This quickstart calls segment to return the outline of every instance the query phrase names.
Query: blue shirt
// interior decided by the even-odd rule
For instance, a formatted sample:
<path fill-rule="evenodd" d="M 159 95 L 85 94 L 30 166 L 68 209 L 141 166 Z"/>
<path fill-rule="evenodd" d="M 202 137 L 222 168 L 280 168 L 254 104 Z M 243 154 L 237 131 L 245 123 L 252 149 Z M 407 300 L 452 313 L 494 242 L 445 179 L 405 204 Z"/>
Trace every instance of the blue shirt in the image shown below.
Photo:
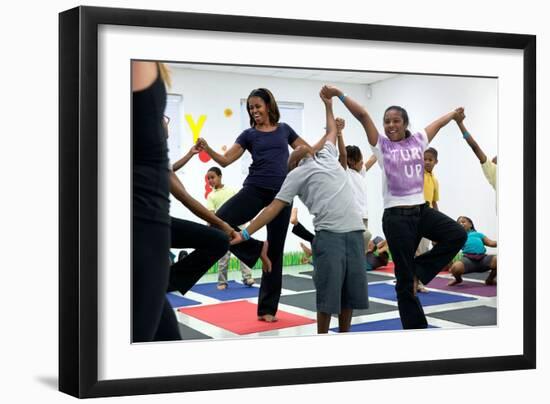
<path fill-rule="evenodd" d="M 288 147 L 299 137 L 293 129 L 285 123 L 281 122 L 275 130 L 271 132 L 264 132 L 251 128 L 244 130 L 238 137 L 235 142 L 240 145 L 243 149 L 248 150 L 252 156 L 252 163 L 249 167 L 249 174 L 242 185 L 252 185 L 277 191 L 279 190 L 287 175 L 287 163 L 289 155 Z"/>
<path fill-rule="evenodd" d="M 467 239 L 462 249 L 463 253 L 472 254 L 486 254 L 486 249 L 483 240 L 485 237 L 485 235 L 481 233 L 476 231 L 471 230 L 467 232 Z"/>

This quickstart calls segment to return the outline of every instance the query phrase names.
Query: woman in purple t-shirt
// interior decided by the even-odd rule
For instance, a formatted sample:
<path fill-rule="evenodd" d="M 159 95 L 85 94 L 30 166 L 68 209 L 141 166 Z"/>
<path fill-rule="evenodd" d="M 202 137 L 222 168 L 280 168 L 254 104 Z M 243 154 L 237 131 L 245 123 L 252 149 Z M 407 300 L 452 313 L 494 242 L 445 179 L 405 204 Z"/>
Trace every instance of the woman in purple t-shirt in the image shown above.
<path fill-rule="evenodd" d="M 426 204 L 423 193 L 424 169 L 424 150 L 440 129 L 451 121 L 459 119 L 464 113 L 463 108 L 458 108 L 444 115 L 429 125 L 422 132 L 412 133 L 408 130 L 409 119 L 406 110 L 397 106 L 388 107 L 384 114 L 384 130 L 385 136 L 379 133 L 367 111 L 362 106 L 335 87 L 325 86 L 321 92 L 327 97 L 337 96 L 364 127 L 368 140 L 382 170 L 382 183 L 384 203 L 383 228 L 395 266 L 397 302 L 403 329 L 427 328 L 428 324 L 420 302 L 416 296 L 416 284 L 418 280 L 427 285 L 458 252 L 466 240 L 465 230 L 453 220 L 442 213 L 431 208 Z M 417 247 L 422 237 L 438 242 L 434 248 L 424 254 L 414 257 Z"/>
<path fill-rule="evenodd" d="M 247 109 L 250 119 L 250 128 L 242 132 L 226 153 L 222 155 L 213 150 L 202 137 L 197 140 L 198 147 L 204 150 L 219 164 L 224 167 L 234 162 L 242 156 L 246 149 L 252 154 L 252 163 L 249 168 L 249 174 L 246 178 L 240 191 L 230 199 L 218 210 L 217 215 L 238 230 L 238 225 L 250 221 L 266 206 L 270 204 L 279 190 L 287 175 L 288 146 L 295 148 L 301 145 L 309 146 L 288 124 L 279 122 L 280 114 L 275 98 L 268 89 L 258 88 L 251 92 L 247 100 Z M 267 244 L 253 239 L 231 247 L 231 252 L 251 268 L 262 254 L 262 247 L 268 246 L 267 254 L 271 265 L 264 265 L 258 302 L 258 320 L 271 322 L 276 321 L 276 314 L 280 297 L 282 282 L 282 268 L 284 244 L 287 232 L 291 210 L 291 206 L 287 206 L 267 227 Z"/>

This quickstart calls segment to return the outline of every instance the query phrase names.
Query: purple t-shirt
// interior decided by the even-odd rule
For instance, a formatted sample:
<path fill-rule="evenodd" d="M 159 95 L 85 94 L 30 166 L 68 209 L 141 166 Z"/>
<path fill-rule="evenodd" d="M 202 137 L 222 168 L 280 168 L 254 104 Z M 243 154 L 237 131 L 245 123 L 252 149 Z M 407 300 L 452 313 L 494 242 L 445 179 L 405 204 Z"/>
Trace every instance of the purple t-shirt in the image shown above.
<path fill-rule="evenodd" d="M 424 161 L 423 156 L 428 144 L 427 134 L 424 131 L 415 133 L 408 137 L 398 142 L 393 142 L 383 135 L 379 135 L 378 144 L 372 148 L 374 153 L 377 157 L 380 165 L 383 171 L 383 182 L 384 204 L 384 208 L 403 205 L 412 205 L 424 203 L 423 189 L 424 185 Z"/>
<path fill-rule="evenodd" d="M 260 187 L 278 191 L 285 179 L 287 174 L 287 163 L 289 155 L 289 151 L 288 147 L 299 137 L 296 133 L 288 124 L 280 122 L 277 128 L 271 132 L 264 132 L 251 128 L 244 130 L 238 137 L 235 142 L 243 148 L 251 153 L 252 159 L 252 163 L 249 167 L 249 174 L 242 185 L 254 185 Z"/>

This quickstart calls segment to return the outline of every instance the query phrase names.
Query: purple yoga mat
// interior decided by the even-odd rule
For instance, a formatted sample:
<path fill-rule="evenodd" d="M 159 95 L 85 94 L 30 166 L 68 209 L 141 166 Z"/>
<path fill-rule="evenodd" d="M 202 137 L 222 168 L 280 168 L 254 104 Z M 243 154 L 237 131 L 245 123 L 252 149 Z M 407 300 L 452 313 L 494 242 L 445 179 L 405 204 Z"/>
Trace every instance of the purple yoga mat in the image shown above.
<path fill-rule="evenodd" d="M 447 286 L 447 284 L 451 279 L 448 278 L 436 277 L 427 285 L 428 288 L 432 288 L 442 290 L 468 294 L 487 297 L 492 297 L 497 295 L 497 290 L 496 286 L 487 286 L 483 283 L 467 281 L 465 280 L 461 283 L 457 285 L 453 286 Z"/>

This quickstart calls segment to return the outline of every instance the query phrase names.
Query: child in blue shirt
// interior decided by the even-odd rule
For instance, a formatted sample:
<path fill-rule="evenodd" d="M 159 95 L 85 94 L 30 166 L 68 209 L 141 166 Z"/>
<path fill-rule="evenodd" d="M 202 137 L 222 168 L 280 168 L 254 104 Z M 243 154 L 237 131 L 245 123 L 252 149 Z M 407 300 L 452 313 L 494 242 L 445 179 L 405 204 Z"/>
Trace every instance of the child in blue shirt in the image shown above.
<path fill-rule="evenodd" d="M 448 284 L 448 286 L 453 286 L 462 282 L 462 275 L 466 273 L 491 271 L 485 282 L 488 285 L 496 285 L 497 259 L 497 255 L 486 254 L 486 246 L 493 247 L 497 247 L 497 242 L 488 238 L 484 234 L 477 231 L 471 219 L 461 215 L 456 221 L 467 231 L 467 239 L 462 249 L 463 255 L 460 261 L 455 262 L 451 267 L 450 271 L 454 278 Z"/>

